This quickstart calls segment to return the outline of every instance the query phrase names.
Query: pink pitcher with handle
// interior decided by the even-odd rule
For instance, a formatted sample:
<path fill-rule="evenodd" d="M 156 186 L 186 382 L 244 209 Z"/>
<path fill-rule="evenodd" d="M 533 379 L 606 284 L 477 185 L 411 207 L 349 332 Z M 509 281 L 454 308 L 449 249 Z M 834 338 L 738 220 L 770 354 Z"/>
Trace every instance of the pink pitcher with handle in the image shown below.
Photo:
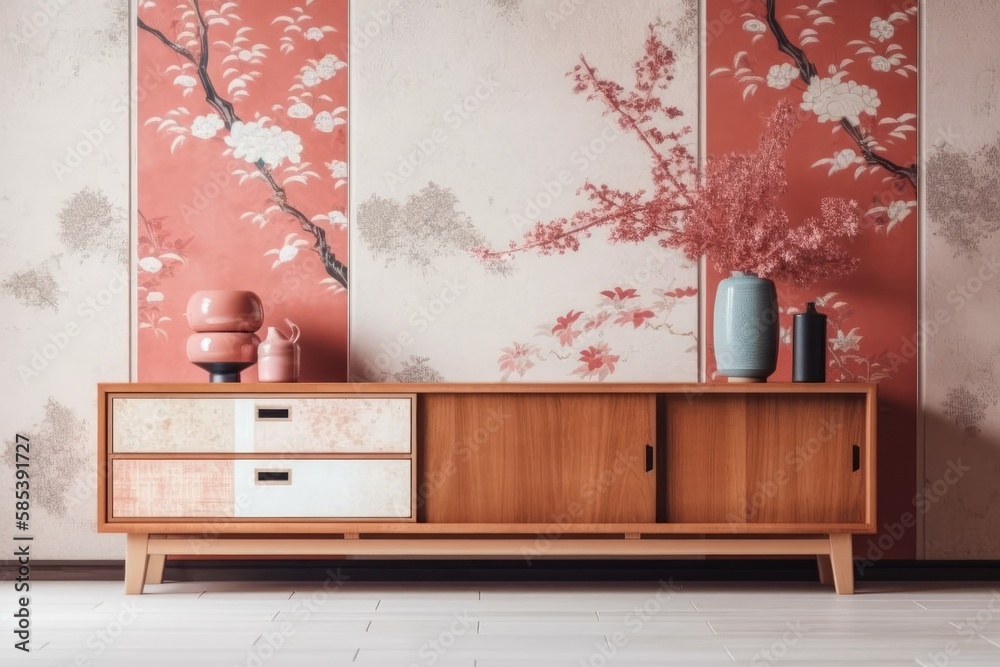
<path fill-rule="evenodd" d="M 266 337 L 260 344 L 258 350 L 258 378 L 260 382 L 297 382 L 299 374 L 300 360 L 300 349 L 297 343 L 301 333 L 299 327 L 286 318 L 291 331 L 291 337 L 286 337 L 277 327 L 268 327 Z"/>

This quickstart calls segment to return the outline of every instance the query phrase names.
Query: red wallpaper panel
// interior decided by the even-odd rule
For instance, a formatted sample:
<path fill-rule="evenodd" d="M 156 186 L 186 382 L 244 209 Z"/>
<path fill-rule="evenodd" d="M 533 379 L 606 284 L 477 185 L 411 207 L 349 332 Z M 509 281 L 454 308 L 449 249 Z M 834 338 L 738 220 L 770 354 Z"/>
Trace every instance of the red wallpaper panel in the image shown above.
<path fill-rule="evenodd" d="M 918 20 L 915 0 L 708 0 L 707 99 L 707 154 L 753 151 L 766 118 L 780 99 L 789 99 L 800 112 L 800 124 L 788 155 L 789 194 L 785 205 L 792 220 L 817 215 L 822 197 L 837 196 L 856 200 L 865 214 L 865 231 L 852 248 L 862 262 L 858 273 L 805 290 L 779 285 L 783 341 L 776 380 L 790 380 L 790 317 L 812 299 L 830 316 L 828 380 L 879 382 L 879 524 L 909 523 L 923 505 L 914 501 L 916 485 L 917 336 L 918 326 L 918 224 L 916 194 Z M 904 527 L 857 540 L 858 553 L 871 559 L 915 557 L 916 529 Z M 711 267 L 705 291 L 709 316 L 707 374 L 714 378 L 711 331 L 715 292 L 722 276 Z M 808 85 L 801 75 L 815 67 L 815 77 Z"/>
<path fill-rule="evenodd" d="M 347 318 L 347 166 L 347 71 L 348 0 L 329 0 L 311 5 L 291 0 L 245 3 L 209 0 L 197 4 L 140 2 L 138 12 L 137 140 L 138 198 L 138 381 L 207 381 L 206 373 L 188 363 L 183 346 L 190 332 L 184 314 L 188 296 L 199 289 L 250 289 L 264 301 L 266 326 L 279 326 L 287 332 L 286 317 L 302 328 L 302 381 L 346 380 Z M 253 367 L 243 373 L 244 382 L 257 379 Z"/>

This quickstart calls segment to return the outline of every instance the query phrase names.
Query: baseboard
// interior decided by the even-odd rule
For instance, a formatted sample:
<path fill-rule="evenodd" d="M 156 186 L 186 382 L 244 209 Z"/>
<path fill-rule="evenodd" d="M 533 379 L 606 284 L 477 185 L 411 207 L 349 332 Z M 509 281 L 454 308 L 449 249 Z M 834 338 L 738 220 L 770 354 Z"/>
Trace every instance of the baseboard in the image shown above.
<path fill-rule="evenodd" d="M 164 579 L 171 581 L 324 581 L 332 568 L 351 581 L 405 582 L 614 581 L 657 581 L 671 578 L 675 581 L 816 581 L 816 561 L 807 559 L 617 560 L 554 560 L 527 562 L 510 560 L 227 560 L 168 560 Z M 1000 581 L 1000 561 L 887 561 L 872 563 L 856 562 L 856 577 L 862 581 Z M 123 580 L 124 561 L 52 561 L 32 561 L 30 574 L 34 580 Z M 16 578 L 17 564 L 12 561 L 0 561 L 0 581 Z"/>

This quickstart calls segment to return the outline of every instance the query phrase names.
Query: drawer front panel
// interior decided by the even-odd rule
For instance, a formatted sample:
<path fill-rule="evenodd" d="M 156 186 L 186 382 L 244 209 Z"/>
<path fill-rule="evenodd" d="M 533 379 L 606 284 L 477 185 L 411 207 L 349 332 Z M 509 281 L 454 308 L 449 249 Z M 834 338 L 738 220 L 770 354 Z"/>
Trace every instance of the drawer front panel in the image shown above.
<path fill-rule="evenodd" d="M 145 517 L 160 518 L 207 517 L 233 517 L 235 508 L 234 477 L 234 461 L 212 460 L 187 461 L 183 460 L 133 460 L 117 459 L 112 462 L 112 517 L 117 519 Z"/>
<path fill-rule="evenodd" d="M 156 453 L 197 452 L 216 453 L 236 451 L 236 399 L 191 397 L 179 398 L 115 397 L 111 403 L 111 450 L 116 453 Z"/>
<path fill-rule="evenodd" d="M 235 516 L 243 518 L 370 518 L 407 519 L 411 517 L 411 462 L 406 460 L 311 460 L 296 459 L 283 461 L 255 460 L 235 460 L 235 489 L 236 499 Z"/>
<path fill-rule="evenodd" d="M 411 448 L 411 399 L 407 397 L 360 397 L 352 398 L 253 398 L 252 417 L 252 450 L 259 452 L 326 452 L 349 453 L 409 453 Z"/>
<path fill-rule="evenodd" d="M 111 404 L 111 451 L 115 453 L 373 453 L 410 454 L 412 447 L 411 436 L 413 412 L 411 397 L 332 397 L 294 398 L 283 396 L 261 396 L 244 398 L 188 397 L 134 397 L 113 397 Z"/>

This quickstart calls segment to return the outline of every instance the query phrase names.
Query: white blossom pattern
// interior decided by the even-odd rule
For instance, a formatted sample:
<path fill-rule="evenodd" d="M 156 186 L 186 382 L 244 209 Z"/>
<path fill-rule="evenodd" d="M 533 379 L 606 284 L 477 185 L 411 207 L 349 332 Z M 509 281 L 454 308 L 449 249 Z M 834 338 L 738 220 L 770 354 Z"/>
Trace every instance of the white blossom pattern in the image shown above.
<path fill-rule="evenodd" d="M 346 161 L 338 161 L 336 160 L 325 164 L 330 170 L 333 178 L 338 179 L 347 178 L 348 173 Z"/>
<path fill-rule="evenodd" d="M 287 235 L 281 248 L 274 248 L 264 253 L 264 256 L 276 255 L 277 257 L 272 265 L 272 269 L 277 267 L 281 264 L 292 261 L 299 254 L 299 249 L 309 245 L 308 241 L 299 237 L 295 232 Z"/>
<path fill-rule="evenodd" d="M 299 163 L 302 146 L 299 136 L 290 131 L 282 131 L 278 126 L 264 127 L 262 121 L 243 122 L 238 121 L 232 125 L 230 135 L 225 140 L 227 144 L 234 149 L 234 156 L 245 160 L 250 163 L 261 161 L 273 168 L 279 166 L 286 159 L 293 163 Z"/>
<path fill-rule="evenodd" d="M 760 19 L 749 19 L 743 23 L 743 30 L 747 32 L 759 34 L 765 33 L 767 29 L 765 24 Z"/>
<path fill-rule="evenodd" d="M 769 87 L 776 89 L 783 89 L 788 88 L 795 79 L 798 78 L 799 70 L 793 65 L 788 63 L 784 63 L 779 65 L 773 65 L 769 70 L 767 77 L 767 83 Z"/>
<path fill-rule="evenodd" d="M 903 201 L 893 201 L 888 207 L 887 214 L 891 225 L 904 221 L 910 214 L 910 208 L 907 202 Z"/>
<path fill-rule="evenodd" d="M 332 132 L 335 126 L 334 117 L 327 111 L 323 111 L 316 115 L 314 121 L 314 125 L 317 130 L 321 132 L 328 133 Z"/>
<path fill-rule="evenodd" d="M 328 80 L 337 74 L 336 72 L 347 67 L 347 63 L 341 60 L 336 55 L 328 54 L 322 58 L 316 66 L 317 75 L 323 80 Z"/>
<path fill-rule="evenodd" d="M 311 106 L 304 102 L 298 102 L 287 109 L 287 115 L 292 118 L 303 119 L 312 116 L 313 110 Z"/>
<path fill-rule="evenodd" d="M 139 268 L 149 273 L 158 273 L 163 267 L 163 262 L 156 257 L 150 256 L 139 259 L 138 264 Z"/>
<path fill-rule="evenodd" d="M 895 30 L 894 26 L 889 21 L 877 16 L 870 21 L 870 34 L 872 38 L 882 42 L 893 37 Z"/>
<path fill-rule="evenodd" d="M 837 336 L 830 339 L 830 343 L 835 351 L 847 352 L 855 350 L 860 350 L 860 342 L 864 337 L 858 334 L 859 327 L 855 327 L 848 333 L 838 330 Z"/>
<path fill-rule="evenodd" d="M 893 64 L 889 59 L 884 56 L 875 55 L 870 60 L 872 69 L 875 71 L 886 72 L 891 72 Z"/>
<path fill-rule="evenodd" d="M 211 113 L 203 116 L 197 116 L 193 121 L 191 127 L 191 134 L 196 137 L 207 140 L 213 138 L 225 125 L 221 117 L 214 113 Z"/>
<path fill-rule="evenodd" d="M 873 116 L 877 115 L 877 109 L 881 104 L 877 91 L 871 87 L 852 81 L 843 82 L 841 80 L 845 73 L 841 72 L 829 78 L 814 77 L 803 96 L 803 101 L 800 106 L 803 110 L 812 111 L 817 115 L 819 122 L 848 120 L 858 126 L 862 114 Z"/>

